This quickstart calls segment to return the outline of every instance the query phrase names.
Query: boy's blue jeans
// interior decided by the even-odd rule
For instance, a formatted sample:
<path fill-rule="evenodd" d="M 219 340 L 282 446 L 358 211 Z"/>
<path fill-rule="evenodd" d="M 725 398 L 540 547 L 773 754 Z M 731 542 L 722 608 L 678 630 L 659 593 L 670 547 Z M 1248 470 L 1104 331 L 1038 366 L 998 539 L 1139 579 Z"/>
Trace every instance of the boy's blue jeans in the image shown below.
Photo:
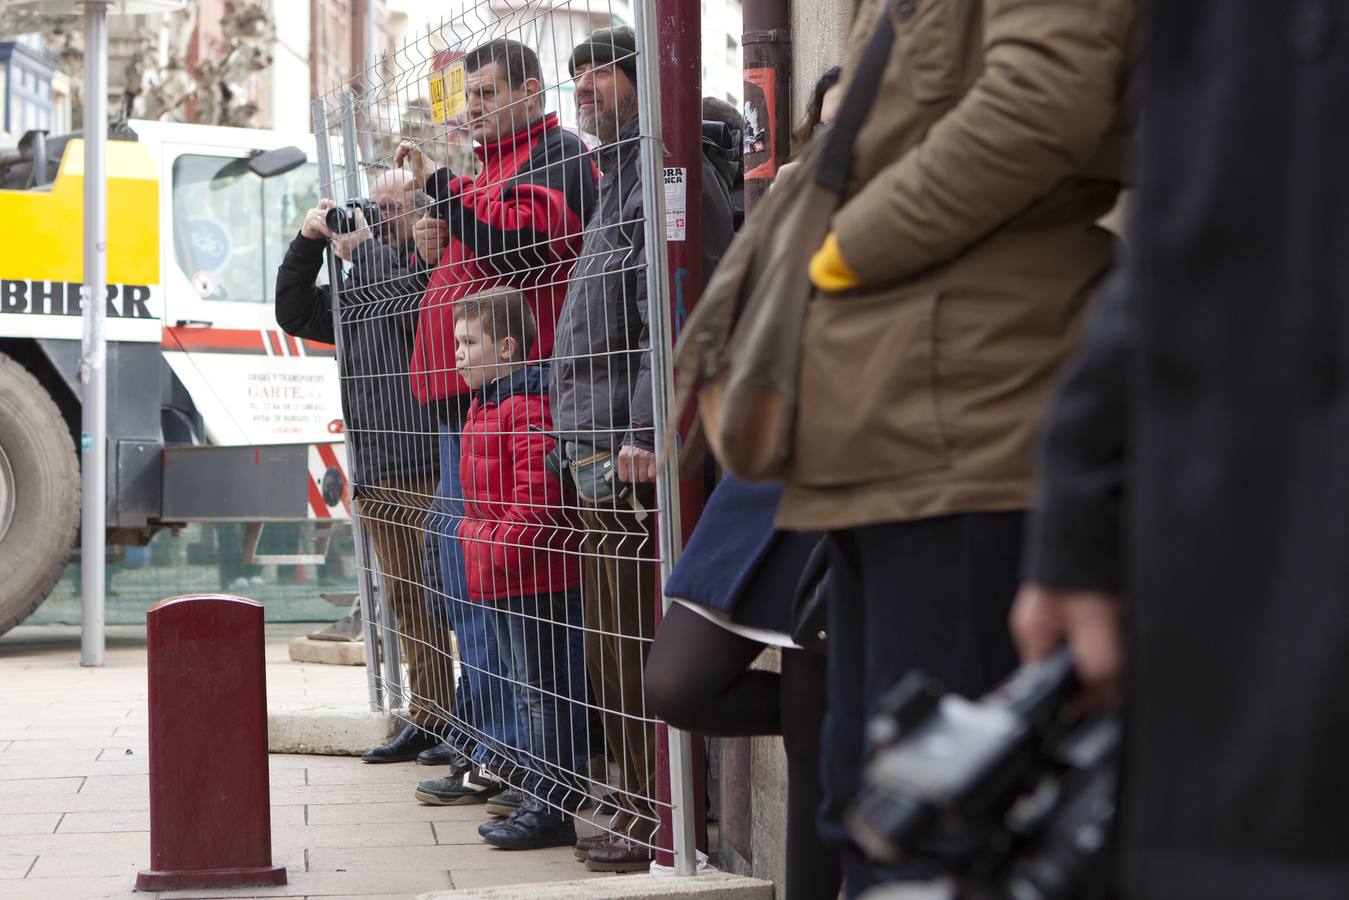
<path fill-rule="evenodd" d="M 439 542 L 440 591 L 428 594 L 428 603 L 447 614 L 458 645 L 460 669 L 456 699 L 456 719 L 471 731 L 471 735 L 453 735 L 449 742 L 470 753 L 475 762 L 494 766 L 515 761 L 515 748 L 522 745 L 516 724 L 514 696 L 509 684 L 503 680 L 504 672 L 499 655 L 494 613 L 490 607 L 467 599 L 464 553 L 457 535 L 464 513 L 463 492 L 459 473 L 461 424 L 453 423 L 442 426 L 440 436 L 440 481 L 428 521 Z"/>
<path fill-rule="evenodd" d="M 599 721 L 591 714 L 587 687 L 582 592 L 579 587 L 562 592 L 486 602 L 482 605 L 494 610 L 499 657 L 512 683 L 515 714 L 522 737 L 517 758 L 528 771 L 522 787 L 543 801 L 566 810 L 575 810 L 586 794 L 585 772 L 588 759 L 603 751 L 603 736 L 590 740 Z"/>

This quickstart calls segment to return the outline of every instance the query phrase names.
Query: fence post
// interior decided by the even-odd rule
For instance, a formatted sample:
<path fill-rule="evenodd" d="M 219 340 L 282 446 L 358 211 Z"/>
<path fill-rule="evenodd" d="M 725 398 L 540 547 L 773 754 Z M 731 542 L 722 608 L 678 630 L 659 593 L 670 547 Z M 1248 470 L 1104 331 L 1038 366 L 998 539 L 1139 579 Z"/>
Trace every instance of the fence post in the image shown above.
<path fill-rule="evenodd" d="M 655 3 L 634 3 L 638 56 L 637 88 L 641 139 L 640 157 L 646 245 L 655 447 L 664 447 L 664 436 L 679 424 L 670 421 L 673 396 L 672 354 L 675 312 L 670 302 L 669 269 L 672 255 L 683 264 L 675 276 L 676 284 L 697 282 L 698 272 L 687 272 L 689 247 L 697 257 L 696 213 L 686 205 L 701 196 L 686 180 L 692 168 L 700 172 L 700 163 L 683 158 L 686 190 L 685 238 L 673 255 L 668 250 L 664 169 L 666 147 L 662 129 L 663 112 L 660 73 L 664 51 L 676 52 L 660 42 L 666 19 L 691 12 L 693 18 L 679 26 L 699 40 L 700 7 L 697 2 L 659 0 Z M 690 734 L 667 727 L 671 847 L 676 874 L 693 876 L 697 870 L 697 821 Z M 661 584 L 665 583 L 682 548 L 681 505 L 683 498 L 677 472 L 677 461 L 671 458 L 658 468 L 656 481 Z M 657 863 L 669 865 L 669 852 L 662 847 L 657 854 Z M 700 85 L 697 51 L 693 51 L 694 83 Z M 688 62 L 687 40 L 681 40 L 678 50 L 683 61 Z M 660 791 L 660 760 L 658 755 L 657 784 Z M 692 93 L 701 105 L 699 90 Z M 659 10 L 655 17 L 650 13 L 653 6 Z M 700 113 L 693 120 L 701 123 Z"/>
<path fill-rule="evenodd" d="M 363 623 L 369 703 L 372 711 L 384 711 L 386 704 L 379 668 L 382 656 L 372 597 L 370 573 L 367 563 L 364 531 L 360 522 L 359 511 L 354 502 L 351 523 L 356 560 L 358 595 Z M 336 185 L 332 160 L 327 111 L 322 100 L 315 100 L 311 107 L 319 170 L 321 190 L 333 191 Z M 337 360 L 341 360 L 343 340 L 339 322 L 339 302 L 340 266 L 330 250 L 327 255 Z M 354 474 L 355 451 L 344 428 L 344 440 L 349 473 Z"/>
<path fill-rule="evenodd" d="M 383 582 L 370 564 L 373 555 L 368 540 L 362 540 L 362 556 L 358 558 L 363 574 L 361 583 L 369 589 L 380 638 L 379 651 L 382 666 L 374 670 L 383 672 L 382 691 L 386 710 L 392 712 L 404 702 L 401 672 L 401 653 L 396 632 L 397 625 L 392 619 Z M 358 136 L 356 124 L 357 102 L 353 93 L 348 91 L 342 94 L 339 128 L 341 132 L 346 200 L 364 196 L 358 152 Z M 335 336 L 341 341 L 341 327 L 336 315 L 336 307 L 341 293 L 337 286 L 340 282 L 333 282 Z M 378 603 L 372 601 L 377 595 Z"/>

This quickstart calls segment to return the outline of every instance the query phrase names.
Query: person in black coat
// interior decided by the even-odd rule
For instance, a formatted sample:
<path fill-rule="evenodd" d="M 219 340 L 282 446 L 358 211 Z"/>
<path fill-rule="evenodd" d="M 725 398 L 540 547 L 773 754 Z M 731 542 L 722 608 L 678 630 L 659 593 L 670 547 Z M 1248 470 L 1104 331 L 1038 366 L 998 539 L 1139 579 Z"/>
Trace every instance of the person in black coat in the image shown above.
<path fill-rule="evenodd" d="M 1084 682 L 1100 699 L 1122 691 L 1126 725 L 1118 835 L 1117 890 L 1128 900 L 1320 900 L 1349 897 L 1349 468 L 1349 169 L 1349 6 L 1315 0 L 1287 5 L 1238 0 L 1152 4 L 1147 36 L 1140 181 L 1126 261 L 1099 297 L 1085 348 L 1067 373 L 1045 425 L 1040 484 L 1022 591 L 1011 622 L 1024 656 L 1040 658 L 1068 639 Z"/>
<path fill-rule="evenodd" d="M 441 745 L 439 734 L 451 708 L 454 690 L 448 631 L 425 609 L 421 583 L 426 516 L 438 477 L 438 430 L 430 413 L 410 393 L 407 373 L 419 305 L 427 284 L 427 273 L 413 246 L 412 233 L 419 192 L 410 173 L 397 169 L 374 180 L 369 199 L 380 209 L 380 222 L 372 229 L 357 209 L 355 231 L 335 235 L 324 219 L 335 204 L 326 198 L 307 214 L 302 230 L 292 242 L 278 270 L 275 302 L 278 325 L 290 335 L 324 343 L 337 343 L 330 285 L 316 283 L 328 245 L 347 265 L 339 288 L 341 400 L 354 473 L 354 495 L 361 524 L 370 538 L 383 574 L 385 591 L 399 626 L 412 696 L 409 726 L 391 743 L 365 753 L 366 762 L 399 762 L 421 757 L 424 762 L 456 762 L 457 754 Z"/>

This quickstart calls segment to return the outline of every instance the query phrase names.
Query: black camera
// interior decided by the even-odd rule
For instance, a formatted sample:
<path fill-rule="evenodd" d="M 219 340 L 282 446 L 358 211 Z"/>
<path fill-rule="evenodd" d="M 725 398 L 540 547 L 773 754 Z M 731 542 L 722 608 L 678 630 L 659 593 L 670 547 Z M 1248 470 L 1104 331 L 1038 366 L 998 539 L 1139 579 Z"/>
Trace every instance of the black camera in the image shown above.
<path fill-rule="evenodd" d="M 429 176 L 425 182 L 424 189 L 429 201 L 428 215 L 445 221 L 449 220 L 450 183 L 454 176 L 452 171 L 448 168 L 442 167 Z"/>
<path fill-rule="evenodd" d="M 865 771 L 863 788 L 846 817 L 852 837 L 869 856 L 886 863 L 914 860 L 935 861 L 956 877 L 960 900 L 1079 900 L 1108 897 L 1120 723 L 1113 713 L 1076 717 L 1064 703 L 1077 689 L 1071 655 L 1065 649 L 1043 662 L 1023 667 L 983 699 L 973 701 L 945 692 L 938 680 L 913 672 L 882 698 L 880 711 L 867 728 L 876 753 Z"/>
<path fill-rule="evenodd" d="M 365 224 L 373 230 L 377 229 L 380 223 L 380 208 L 377 204 L 366 198 L 358 198 L 346 201 L 345 205 L 332 207 L 326 212 L 325 221 L 329 229 L 336 234 L 348 234 L 358 230 L 355 210 L 359 209 L 365 220 Z"/>

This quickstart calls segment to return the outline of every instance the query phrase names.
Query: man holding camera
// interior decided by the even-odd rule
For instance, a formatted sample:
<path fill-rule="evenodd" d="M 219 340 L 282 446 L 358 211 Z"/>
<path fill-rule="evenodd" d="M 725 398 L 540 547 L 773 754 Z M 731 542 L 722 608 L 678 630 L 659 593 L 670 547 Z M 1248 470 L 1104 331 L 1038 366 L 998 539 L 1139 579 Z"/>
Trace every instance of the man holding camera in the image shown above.
<path fill-rule="evenodd" d="M 336 343 L 331 286 L 316 284 L 326 246 L 348 265 L 338 292 L 342 329 L 341 396 L 352 459 L 357 510 L 381 568 L 385 592 L 400 629 L 412 696 L 409 724 L 392 743 L 369 751 L 362 757 L 370 763 L 405 762 L 437 748 L 441 723 L 448 717 L 454 692 L 448 633 L 428 612 L 420 590 L 426 511 L 435 489 L 438 463 L 434 420 L 408 393 L 406 374 L 418 307 L 426 284 L 426 274 L 412 248 L 412 221 L 420 194 L 410 173 L 394 170 L 375 179 L 367 203 L 340 207 L 325 198 L 307 214 L 300 234 L 293 240 L 278 270 L 275 299 L 277 324 L 290 335 L 329 344 Z M 377 222 L 369 222 L 359 206 L 368 208 Z"/>

